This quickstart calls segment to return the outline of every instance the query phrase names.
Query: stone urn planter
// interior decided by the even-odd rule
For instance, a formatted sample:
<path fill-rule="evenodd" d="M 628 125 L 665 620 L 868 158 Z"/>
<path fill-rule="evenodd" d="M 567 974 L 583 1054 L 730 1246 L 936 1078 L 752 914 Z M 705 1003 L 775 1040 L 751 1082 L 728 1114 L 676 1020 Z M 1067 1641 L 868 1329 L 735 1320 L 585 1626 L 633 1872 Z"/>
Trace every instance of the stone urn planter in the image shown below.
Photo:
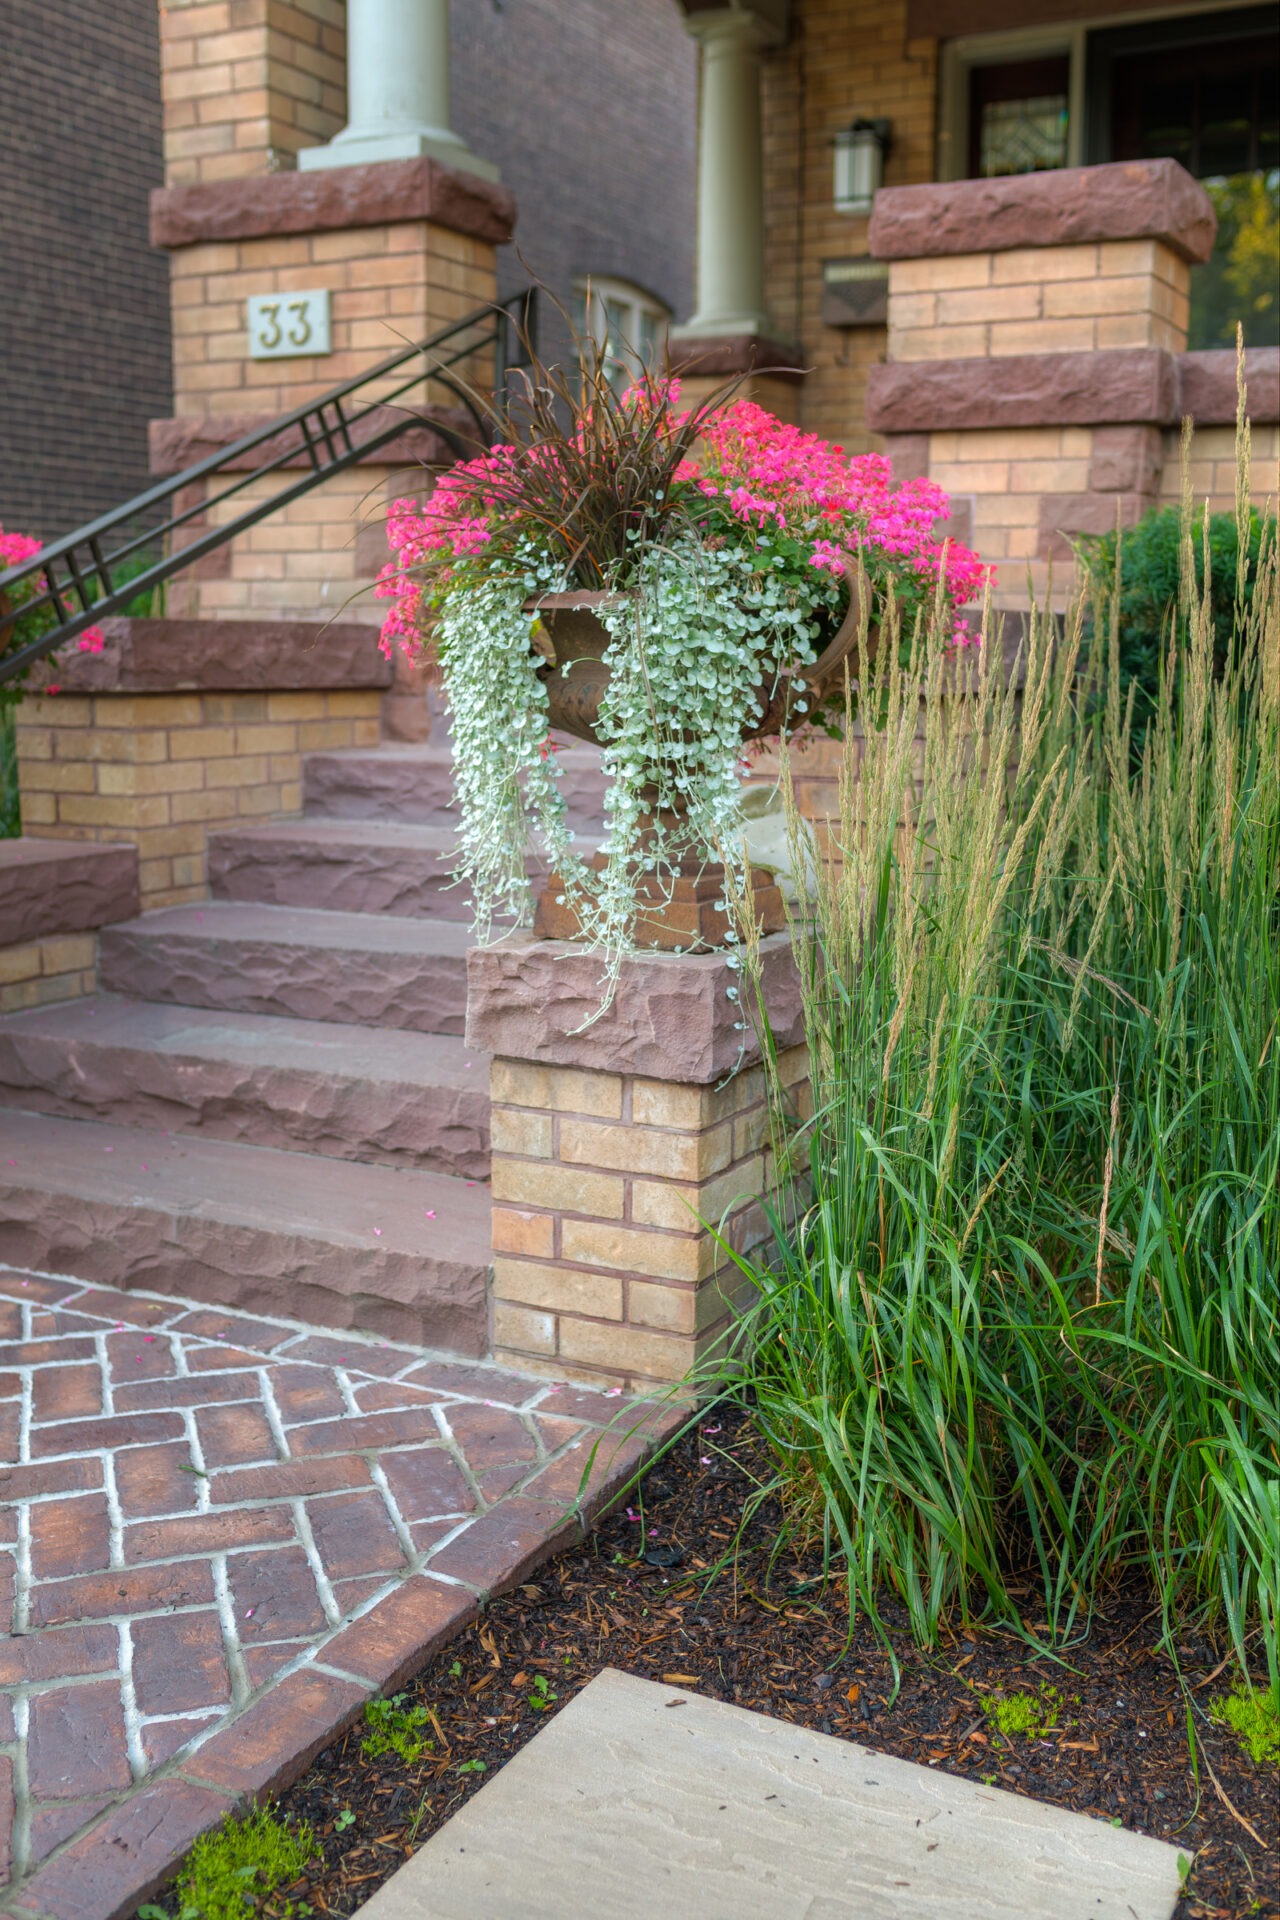
<path fill-rule="evenodd" d="M 551 729 L 599 746 L 598 714 L 611 677 L 605 657 L 611 638 L 598 613 L 611 597 L 602 592 L 578 591 L 535 596 L 526 601 L 524 610 L 539 619 L 533 642 L 542 659 L 539 675 L 546 686 Z M 669 951 L 695 951 L 724 946 L 731 920 L 716 903 L 724 898 L 725 872 L 722 863 L 700 861 L 690 855 L 677 872 L 660 881 L 638 871 L 635 884 L 640 906 L 636 933 L 637 945 Z M 835 686 L 856 646 L 862 620 L 862 591 L 857 569 L 851 562 L 845 571 L 850 595 L 845 615 L 812 667 L 803 669 L 806 705 L 811 709 Z M 544 938 L 573 939 L 581 932 L 578 916 L 566 899 L 560 875 L 552 873 L 537 900 L 534 931 Z M 759 720 L 744 730 L 743 743 L 773 735 L 800 721 L 790 680 L 765 692 L 765 706 Z M 762 933 L 778 932 L 786 925 L 782 897 L 767 871 L 752 867 L 750 877 L 754 911 Z M 878 627 L 868 626 L 866 656 L 873 657 L 879 642 Z M 589 864 L 603 866 L 602 856 L 595 855 Z"/>

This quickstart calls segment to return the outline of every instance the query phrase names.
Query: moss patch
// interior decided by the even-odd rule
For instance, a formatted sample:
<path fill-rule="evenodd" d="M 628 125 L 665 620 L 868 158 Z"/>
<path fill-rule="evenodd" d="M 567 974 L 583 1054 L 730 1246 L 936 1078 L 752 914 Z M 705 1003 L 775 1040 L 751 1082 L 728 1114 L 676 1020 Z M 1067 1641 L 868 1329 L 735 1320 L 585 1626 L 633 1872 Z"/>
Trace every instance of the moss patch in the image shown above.
<path fill-rule="evenodd" d="M 1035 1692 L 1018 1691 L 982 1700 L 982 1710 L 991 1725 L 1005 1737 L 1039 1738 L 1058 1725 L 1062 1696 L 1055 1687 L 1044 1685 Z"/>
<path fill-rule="evenodd" d="M 372 1700 L 365 1707 L 365 1717 L 369 1730 L 362 1742 L 362 1754 L 367 1759 L 373 1759 L 392 1751 L 407 1764 L 413 1764 L 433 1748 L 434 1743 L 423 1738 L 418 1730 L 429 1723 L 430 1715 L 427 1709 L 420 1705 L 405 1710 L 403 1703 L 408 1696 L 402 1693 L 389 1700 Z"/>
<path fill-rule="evenodd" d="M 260 1806 L 240 1821 L 228 1816 L 221 1828 L 199 1839 L 175 1884 L 183 1920 L 244 1920 L 262 1898 L 298 1879 L 317 1853 L 313 1830 L 305 1821 L 289 1827 L 273 1811 Z M 290 1902 L 278 1910 L 286 1917 L 304 1910 Z"/>
<path fill-rule="evenodd" d="M 1228 1726 L 1235 1732 L 1255 1763 L 1280 1769 L 1280 1704 L 1274 1694 L 1239 1688 L 1227 1696 L 1211 1701 L 1209 1709 L 1211 1719 Z"/>

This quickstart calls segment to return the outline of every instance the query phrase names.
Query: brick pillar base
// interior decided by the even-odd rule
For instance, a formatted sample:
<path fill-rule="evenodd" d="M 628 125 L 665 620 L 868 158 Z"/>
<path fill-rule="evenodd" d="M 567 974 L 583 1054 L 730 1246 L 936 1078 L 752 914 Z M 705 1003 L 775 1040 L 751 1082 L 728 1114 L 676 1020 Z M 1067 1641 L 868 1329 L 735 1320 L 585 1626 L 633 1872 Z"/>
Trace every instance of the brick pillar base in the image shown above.
<path fill-rule="evenodd" d="M 682 1379 L 723 1341 L 744 1285 L 711 1228 L 741 1252 L 762 1242 L 767 1228 L 758 1200 L 773 1184 L 773 1160 L 762 1058 L 738 970 L 726 955 L 642 954 L 626 960 L 610 1011 L 585 1028 L 601 997 L 599 958 L 576 945 L 519 934 L 469 955 L 468 1042 L 491 1053 L 495 1356 L 528 1371 L 643 1390 Z M 783 1079 L 802 1106 L 808 1077 L 797 980 L 788 935 L 763 941 L 765 997 Z"/>

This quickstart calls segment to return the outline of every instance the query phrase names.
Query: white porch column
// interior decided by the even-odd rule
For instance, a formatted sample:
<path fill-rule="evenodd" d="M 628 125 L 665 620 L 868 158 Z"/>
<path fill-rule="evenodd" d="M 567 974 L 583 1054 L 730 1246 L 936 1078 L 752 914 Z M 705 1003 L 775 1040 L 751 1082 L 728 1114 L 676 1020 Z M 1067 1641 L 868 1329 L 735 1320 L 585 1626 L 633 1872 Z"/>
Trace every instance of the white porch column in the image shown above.
<path fill-rule="evenodd" d="M 300 171 L 430 155 L 453 167 L 496 181 L 498 168 L 472 154 L 450 127 L 450 51 L 449 0 L 347 0 L 348 125 L 326 146 L 303 149 L 297 158 Z"/>
<path fill-rule="evenodd" d="M 686 26 L 702 47 L 698 150 L 696 268 L 696 312 L 679 334 L 719 335 L 761 332 L 766 323 L 763 277 L 763 171 L 760 92 L 760 50 L 764 44 L 776 44 L 784 29 L 785 9 L 767 0 L 764 6 L 734 5 L 691 11 Z"/>

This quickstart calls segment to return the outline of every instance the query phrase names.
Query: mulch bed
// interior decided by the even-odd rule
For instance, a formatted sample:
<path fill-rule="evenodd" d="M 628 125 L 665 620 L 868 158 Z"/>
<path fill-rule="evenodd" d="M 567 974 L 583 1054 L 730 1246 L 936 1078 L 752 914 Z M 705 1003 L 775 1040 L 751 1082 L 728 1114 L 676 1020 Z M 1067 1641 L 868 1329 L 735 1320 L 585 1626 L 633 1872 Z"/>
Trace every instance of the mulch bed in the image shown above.
<path fill-rule="evenodd" d="M 742 1541 L 735 1565 L 706 1587 L 698 1575 L 732 1547 L 751 1468 L 763 1466 L 750 1426 L 714 1415 L 651 1472 L 642 1491 L 583 1543 L 491 1606 L 478 1625 L 447 1648 L 408 1686 L 403 1705 L 429 1708 L 434 1750 L 412 1766 L 390 1754 L 366 1761 L 359 1725 L 324 1752 L 280 1803 L 281 1812 L 312 1822 L 323 1854 L 307 1876 L 262 1909 L 273 1916 L 304 1900 L 318 1916 L 349 1916 L 603 1665 L 676 1684 L 971 1779 L 982 1780 L 1167 1840 L 1195 1857 L 1178 1920 L 1280 1914 L 1277 1777 L 1251 1762 L 1233 1736 L 1206 1721 L 1202 1704 L 1229 1683 L 1211 1678 L 1223 1651 L 1195 1642 L 1180 1649 L 1196 1710 L 1199 1786 L 1189 1756 L 1185 1699 L 1168 1658 L 1153 1650 L 1159 1627 L 1149 1596 L 1137 1588 L 1117 1593 L 1064 1665 L 1041 1658 L 1009 1635 L 985 1631 L 954 1637 L 929 1655 L 895 1632 L 903 1684 L 891 1705 L 891 1662 L 864 1624 L 848 1639 L 842 1589 L 821 1583 L 821 1558 L 788 1552 L 769 1564 L 776 1510 L 762 1509 Z M 1060 1689 L 1063 1729 L 1039 1740 L 999 1736 L 981 1710 L 982 1697 L 1047 1683 Z"/>

